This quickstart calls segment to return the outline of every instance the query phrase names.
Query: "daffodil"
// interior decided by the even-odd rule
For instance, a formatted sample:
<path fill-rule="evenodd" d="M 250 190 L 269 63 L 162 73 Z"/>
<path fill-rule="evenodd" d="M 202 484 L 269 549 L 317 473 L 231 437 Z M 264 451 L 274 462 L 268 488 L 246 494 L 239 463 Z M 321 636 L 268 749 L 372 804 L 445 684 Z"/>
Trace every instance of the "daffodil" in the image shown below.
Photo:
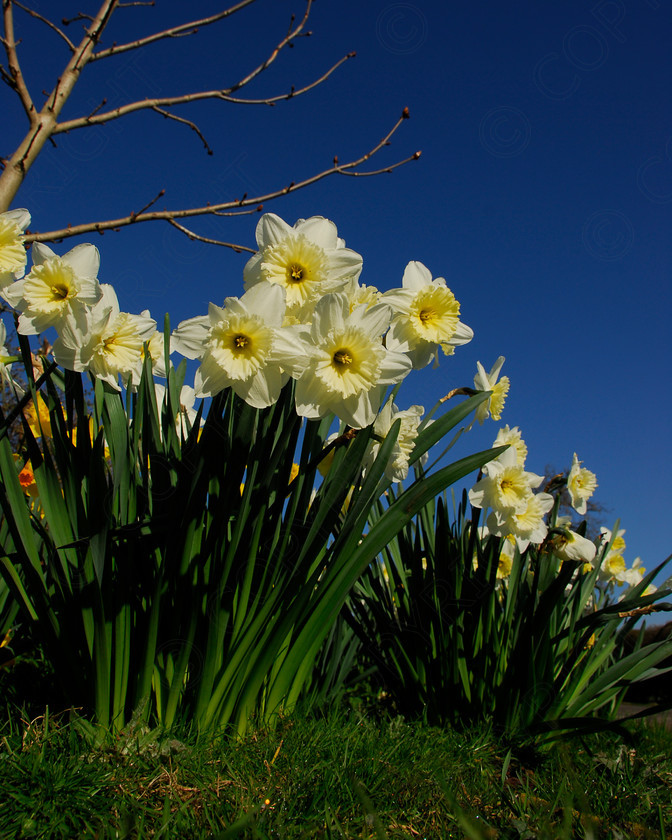
<path fill-rule="evenodd" d="M 136 315 L 120 311 L 116 294 L 109 284 L 101 284 L 102 297 L 95 305 L 86 309 L 84 325 L 78 318 L 68 317 L 59 325 L 59 335 L 54 344 L 53 351 L 55 360 L 67 369 L 77 371 L 89 370 L 94 376 L 105 381 L 115 389 L 120 390 L 119 377 L 123 379 L 125 385 L 139 382 L 142 370 L 143 343 L 149 341 L 156 328 L 156 321 L 144 315 Z"/>
<path fill-rule="evenodd" d="M 518 465 L 515 451 L 511 446 L 496 459 L 489 462 L 484 468 L 484 475 L 469 492 L 469 500 L 474 507 L 489 508 L 502 519 L 516 515 L 525 514 L 529 507 L 533 488 L 538 487 L 544 477 L 526 471 Z"/>
<path fill-rule="evenodd" d="M 316 305 L 310 330 L 307 336 L 308 364 L 296 387 L 296 406 L 298 415 L 313 419 L 320 418 L 331 412 L 352 428 L 362 428 L 374 422 L 386 387 L 403 379 L 411 369 L 411 362 L 405 354 L 389 350 L 383 345 L 382 336 L 388 328 L 391 311 L 387 305 L 359 306 L 351 314 L 347 294 L 326 294 Z"/>
<path fill-rule="evenodd" d="M 275 214 L 269 213 L 262 216 L 257 226 L 256 237 L 259 250 L 248 262 L 244 269 L 244 284 L 246 291 L 264 280 L 285 288 L 287 313 L 306 321 L 318 299 L 324 294 L 341 289 L 350 278 L 357 278 L 361 272 L 362 260 L 360 255 L 345 247 L 343 240 L 338 237 L 336 227 L 333 222 L 319 216 L 298 220 L 292 228 Z"/>
<path fill-rule="evenodd" d="M 27 260 L 27 256 L 23 241 L 23 235 L 25 230 L 30 223 L 31 218 L 29 212 L 23 208 L 0 213 L 0 294 L 9 285 L 24 275 Z"/>
<path fill-rule="evenodd" d="M 562 532 L 554 535 L 551 541 L 551 546 L 554 553 L 563 560 L 570 561 L 576 561 L 593 564 L 592 563 L 596 555 L 596 546 L 591 541 L 575 532 L 565 528 Z"/>
<path fill-rule="evenodd" d="M 615 534 L 610 530 L 605 527 L 600 527 L 601 537 L 600 535 L 601 541 L 605 544 L 611 543 L 609 551 L 621 553 L 625 550 L 626 544 L 623 536 L 627 529 L 619 529 Z"/>
<path fill-rule="evenodd" d="M 277 284 L 262 282 L 252 286 L 240 299 L 232 297 L 225 299 L 223 308 L 210 303 L 208 315 L 190 319 L 179 324 L 171 339 L 171 348 L 192 359 L 200 359 L 201 364 L 195 374 L 195 393 L 197 397 L 212 396 L 230 386 L 239 397 L 255 408 L 265 408 L 276 402 L 284 385 L 290 377 L 299 377 L 307 362 L 301 327 L 283 327 L 285 304 L 285 289 Z"/>
<path fill-rule="evenodd" d="M 73 320 L 80 332 L 86 328 L 88 309 L 102 299 L 102 290 L 97 278 L 100 262 L 99 250 L 91 244 L 78 245 L 62 257 L 57 256 L 49 247 L 41 243 L 34 243 L 33 248 L 33 267 L 28 275 L 4 289 L 4 298 L 21 313 L 17 329 L 20 334 L 33 335 L 40 333 L 52 326 L 58 327 L 65 319 Z"/>
<path fill-rule="evenodd" d="M 367 462 L 372 463 L 377 456 L 381 445 L 394 423 L 399 419 L 400 423 L 399 432 L 385 470 L 385 475 L 390 481 L 397 482 L 404 480 L 408 475 L 410 455 L 413 451 L 424 408 L 416 404 L 405 410 L 399 410 L 390 397 L 384 404 L 374 422 L 374 434 L 381 440 L 373 443 Z"/>
<path fill-rule="evenodd" d="M 587 508 L 587 501 L 593 494 L 597 485 L 596 474 L 582 467 L 576 453 L 574 453 L 572 466 L 568 475 L 567 482 L 567 488 L 570 496 L 572 507 L 581 515 L 585 515 Z"/>
<path fill-rule="evenodd" d="M 479 391 L 492 391 L 491 397 L 476 408 L 475 413 L 475 418 L 481 425 L 490 414 L 493 420 L 498 421 L 500 420 L 505 400 L 509 390 L 510 384 L 508 377 L 504 376 L 499 379 L 499 374 L 506 358 L 500 355 L 488 374 L 478 360 L 477 364 L 477 373 L 474 379 L 474 388 Z"/>
<path fill-rule="evenodd" d="M 547 536 L 548 530 L 544 517 L 553 507 L 554 499 L 549 493 L 542 493 L 528 495 L 525 508 L 519 512 L 515 512 L 503 517 L 492 511 L 487 518 L 487 524 L 491 533 L 501 536 L 513 538 L 522 553 L 530 543 L 537 545 L 542 543 Z"/>
<path fill-rule="evenodd" d="M 401 289 L 394 289 L 383 294 L 382 301 L 392 307 L 394 314 L 386 341 L 390 349 L 407 353 L 415 369 L 423 368 L 433 360 L 438 364 L 438 351 L 440 347 L 448 356 L 454 352 L 454 347 L 467 343 L 473 338 L 473 331 L 459 320 L 460 306 L 451 290 L 447 288 L 445 278 L 433 278 L 429 270 L 421 262 L 411 261 L 404 271 Z"/>
<path fill-rule="evenodd" d="M 519 466 L 523 467 L 525 463 L 528 451 L 520 430 L 517 426 L 510 429 L 508 424 L 500 429 L 493 443 L 493 447 L 497 447 L 507 445 L 513 448 L 516 454 L 516 460 Z"/>

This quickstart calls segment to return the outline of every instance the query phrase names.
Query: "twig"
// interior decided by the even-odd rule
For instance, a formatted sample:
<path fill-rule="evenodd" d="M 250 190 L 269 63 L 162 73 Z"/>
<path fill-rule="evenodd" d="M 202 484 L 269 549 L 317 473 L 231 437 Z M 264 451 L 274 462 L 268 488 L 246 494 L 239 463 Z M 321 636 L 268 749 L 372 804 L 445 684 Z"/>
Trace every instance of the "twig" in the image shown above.
<path fill-rule="evenodd" d="M 218 215 L 223 211 L 260 205 L 284 195 L 306 187 L 334 174 L 348 174 L 369 159 L 384 146 L 389 144 L 389 140 L 407 117 L 408 113 L 406 108 L 403 114 L 384 138 L 369 151 L 358 159 L 340 165 L 335 157 L 333 166 L 301 181 L 292 183 L 265 195 L 213 204 L 188 209 L 141 212 L 117 219 L 85 223 L 43 233 L 29 233 L 24 236 L 25 243 L 55 241 L 86 233 L 95 232 L 102 234 L 107 230 L 117 230 L 122 227 L 141 222 L 161 220 L 169 221 L 207 215 Z M 403 161 L 393 164 L 390 169 L 417 159 L 417 153 Z M 364 177 L 369 173 L 361 173 Z"/>
<path fill-rule="evenodd" d="M 139 211 L 130 213 L 130 218 L 134 220 L 140 215 L 149 209 L 157 200 L 165 194 L 165 189 L 161 189 L 157 195 L 147 204 Z"/>
<path fill-rule="evenodd" d="M 20 99 L 26 113 L 32 125 L 35 118 L 35 107 L 25 82 L 19 63 L 14 32 L 12 0 L 3 0 L 4 33 L 5 37 L 1 39 L 4 46 L 8 61 L 9 76 L 11 80 L 10 85 L 16 92 Z M 3 79 L 6 76 L 3 70 Z"/>
<path fill-rule="evenodd" d="M 129 51 L 165 39 L 185 35 L 193 34 L 201 27 L 207 26 L 231 15 L 254 2 L 256 0 L 240 0 L 242 1 L 221 12 L 211 16 L 177 26 L 134 41 L 119 45 L 114 45 L 106 49 L 98 51 L 92 55 L 91 61 L 97 60 Z"/>
<path fill-rule="evenodd" d="M 44 23 L 57 33 L 67 44 L 71 52 L 75 52 L 75 46 L 60 28 L 51 21 L 37 12 L 27 7 L 17 0 L 11 0 L 12 4 L 20 8 L 34 18 L 38 19 Z"/>
<path fill-rule="evenodd" d="M 281 49 L 285 46 L 301 31 L 307 20 L 311 5 L 311 0 L 309 0 L 306 12 L 298 26 L 287 35 L 274 49 L 270 56 L 241 80 L 229 88 L 192 93 L 169 97 L 139 100 L 102 113 L 80 117 L 59 123 L 55 126 L 52 133 L 57 134 L 93 125 L 99 125 L 141 110 L 151 110 L 210 99 L 218 99 L 238 104 L 259 104 L 270 105 L 277 101 L 290 99 L 310 91 L 324 81 L 348 59 L 354 57 L 355 53 L 350 53 L 339 60 L 319 78 L 297 90 L 293 89 L 289 93 L 258 100 L 249 100 L 232 97 L 231 94 L 245 86 L 268 67 L 277 57 Z M 200 135 L 202 140 L 208 148 L 204 138 Z"/>
<path fill-rule="evenodd" d="M 202 133 L 196 124 L 192 121 L 175 115 L 156 106 L 151 109 L 167 118 L 186 125 L 192 129 L 196 133 L 203 143 L 208 155 L 212 155 L 213 151 Z"/>
<path fill-rule="evenodd" d="M 168 222 L 187 236 L 191 241 L 195 240 L 206 243 L 231 248 L 235 253 L 240 253 L 244 251 L 251 253 L 255 253 L 255 249 L 240 245 L 210 238 L 199 235 L 178 223 L 173 219 L 168 219 Z"/>

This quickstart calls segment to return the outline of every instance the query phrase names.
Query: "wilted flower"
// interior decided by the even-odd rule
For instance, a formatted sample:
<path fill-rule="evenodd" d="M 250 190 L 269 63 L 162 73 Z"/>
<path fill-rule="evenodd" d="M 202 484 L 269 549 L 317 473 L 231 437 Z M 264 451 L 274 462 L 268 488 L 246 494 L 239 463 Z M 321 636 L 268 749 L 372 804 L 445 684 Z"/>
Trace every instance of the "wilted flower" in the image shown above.
<path fill-rule="evenodd" d="M 592 495 L 597 485 L 596 477 L 594 473 L 582 467 L 576 453 L 574 453 L 572 466 L 568 475 L 567 484 L 567 488 L 570 495 L 572 507 L 581 515 L 585 515 L 587 508 L 587 501 Z"/>
<path fill-rule="evenodd" d="M 362 266 L 362 259 L 360 255 L 345 247 L 343 240 L 338 238 L 335 223 L 319 216 L 298 220 L 292 228 L 275 214 L 267 213 L 262 216 L 257 226 L 256 235 L 259 252 L 250 258 L 244 269 L 244 284 L 246 291 L 264 280 L 277 285 L 285 289 L 287 314 L 306 318 L 319 298 L 326 293 L 340 290 L 348 279 L 359 276 Z"/>
<path fill-rule="evenodd" d="M 23 234 L 31 219 L 29 212 L 23 208 L 0 213 L 0 292 L 16 280 L 23 276 L 27 262 L 27 256 L 23 241 Z"/>
<path fill-rule="evenodd" d="M 474 386 L 477 391 L 492 391 L 491 397 L 476 408 L 475 413 L 475 419 L 481 424 L 490 414 L 495 422 L 500 420 L 501 414 L 510 385 L 508 377 L 504 376 L 498 381 L 499 373 L 506 358 L 500 355 L 487 375 L 481 363 L 477 361 L 477 373 L 474 379 Z"/>
<path fill-rule="evenodd" d="M 102 290 L 97 278 L 100 262 L 100 256 L 97 248 L 90 244 L 78 245 L 62 257 L 57 256 L 49 247 L 41 243 L 34 243 L 33 248 L 33 267 L 26 277 L 13 283 L 4 290 L 4 298 L 22 313 L 19 319 L 18 332 L 24 335 L 35 335 L 52 326 L 58 327 L 66 319 L 73 321 L 80 333 L 86 329 L 88 309 L 102 298 Z"/>
<path fill-rule="evenodd" d="M 407 354 L 417 370 L 429 364 L 433 359 L 438 362 L 438 349 L 442 348 L 446 354 L 452 354 L 455 347 L 466 343 L 473 338 L 473 331 L 459 320 L 460 306 L 443 278 L 432 279 L 431 273 L 421 262 L 413 261 L 407 265 L 403 276 L 401 289 L 394 289 L 383 294 L 382 300 L 392 307 L 394 314 L 386 341 L 388 347 Z"/>

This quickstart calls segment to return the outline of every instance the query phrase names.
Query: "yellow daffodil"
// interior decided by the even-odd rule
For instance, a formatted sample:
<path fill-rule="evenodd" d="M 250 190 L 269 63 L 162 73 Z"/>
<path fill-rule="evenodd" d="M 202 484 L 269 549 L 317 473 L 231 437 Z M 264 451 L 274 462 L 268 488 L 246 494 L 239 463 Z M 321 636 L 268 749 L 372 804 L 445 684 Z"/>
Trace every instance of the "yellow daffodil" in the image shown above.
<path fill-rule="evenodd" d="M 497 447 L 507 445 L 513 448 L 516 454 L 516 460 L 519 466 L 523 467 L 525 463 L 528 452 L 527 446 L 522 438 L 521 432 L 517 426 L 510 429 L 508 424 L 500 429 L 493 443 L 493 447 Z"/>

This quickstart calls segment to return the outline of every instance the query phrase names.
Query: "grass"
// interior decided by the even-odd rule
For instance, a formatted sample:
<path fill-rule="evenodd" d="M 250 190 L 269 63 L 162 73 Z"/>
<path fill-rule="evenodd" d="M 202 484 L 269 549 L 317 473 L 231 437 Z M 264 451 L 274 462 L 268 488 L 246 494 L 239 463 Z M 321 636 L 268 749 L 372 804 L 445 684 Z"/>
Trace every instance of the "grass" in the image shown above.
<path fill-rule="evenodd" d="M 462 732 L 367 715 L 350 707 L 333 710 L 326 716 L 296 716 L 282 720 L 274 731 L 258 731 L 241 741 L 208 738 L 184 731 L 161 733 L 133 725 L 119 739 L 98 738 L 80 717 L 67 712 L 57 715 L 43 714 L 30 721 L 14 708 L 8 708 L 0 729 L 0 838 L 190 838 L 376 838 L 554 838 L 558 837 L 661 838 L 672 835 L 672 733 L 651 723 L 631 724 L 627 740 L 611 733 L 560 742 L 542 751 L 521 750 L 503 741 L 485 727 Z"/>

